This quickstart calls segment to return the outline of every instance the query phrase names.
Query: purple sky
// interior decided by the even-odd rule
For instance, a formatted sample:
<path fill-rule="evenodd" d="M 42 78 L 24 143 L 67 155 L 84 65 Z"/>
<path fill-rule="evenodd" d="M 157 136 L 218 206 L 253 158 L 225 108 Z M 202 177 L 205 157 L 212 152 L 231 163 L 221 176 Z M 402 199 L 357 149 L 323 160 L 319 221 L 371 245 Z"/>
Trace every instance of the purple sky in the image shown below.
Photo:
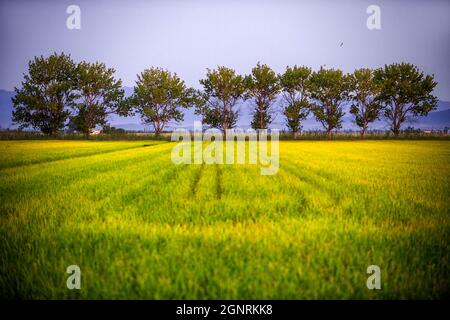
<path fill-rule="evenodd" d="M 19 83 L 30 59 L 36 55 L 47 55 L 54 51 L 64 51 L 71 54 L 76 60 L 101 61 L 115 68 L 126 86 L 132 86 L 137 73 L 150 66 L 160 66 L 175 71 L 193 86 L 198 86 L 198 79 L 204 76 L 206 68 L 222 64 L 233 67 L 239 72 L 248 73 L 257 61 L 269 64 L 279 73 L 287 65 L 302 64 L 317 68 L 321 65 L 341 68 L 348 73 L 361 66 L 375 67 L 388 63 L 405 61 L 415 63 L 427 73 L 434 73 L 439 84 L 436 93 L 441 100 L 450 100 L 450 1 L 414 1 L 410 0 L 382 1 L 282 1 L 223 1 L 219 0 L 199 1 L 116 1 L 112 0 L 96 1 L 26 1 L 16 0 L 12 1 L 0 1 L 0 89 L 10 90 Z M 66 28 L 66 7 L 72 3 L 81 7 L 81 30 L 70 30 Z M 371 3 L 381 7 L 381 30 L 369 30 L 366 26 L 366 9 Z"/>
<path fill-rule="evenodd" d="M 10 90 L 19 85 L 28 62 L 34 55 L 47 55 L 56 51 L 70 53 L 75 60 L 101 61 L 116 69 L 125 86 L 133 86 L 137 73 L 151 66 L 163 67 L 176 72 L 191 86 L 199 87 L 198 80 L 205 75 L 206 69 L 222 65 L 233 67 L 240 73 L 248 73 L 258 61 L 269 64 L 277 72 L 282 72 L 286 65 L 306 65 L 316 69 L 321 65 L 340 68 L 349 73 L 360 67 L 375 67 L 394 62 L 410 62 L 416 64 L 425 72 L 434 74 L 439 84 L 435 92 L 440 100 L 450 101 L 450 1 L 446 0 L 346 1 L 306 1 L 270 0 L 256 1 L 218 0 L 168 1 L 117 0 L 86 1 L 80 0 L 0 1 L 0 89 Z M 76 3 L 81 9 L 81 30 L 70 30 L 66 27 L 67 7 Z M 381 30 L 369 30 L 366 26 L 367 17 L 366 8 L 372 4 L 378 5 L 381 10 Z"/>

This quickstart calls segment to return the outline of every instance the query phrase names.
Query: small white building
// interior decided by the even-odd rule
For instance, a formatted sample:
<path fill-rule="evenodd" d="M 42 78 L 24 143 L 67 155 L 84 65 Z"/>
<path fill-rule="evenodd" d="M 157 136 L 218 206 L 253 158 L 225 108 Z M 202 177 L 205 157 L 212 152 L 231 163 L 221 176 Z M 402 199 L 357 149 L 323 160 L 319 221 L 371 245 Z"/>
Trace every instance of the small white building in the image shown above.
<path fill-rule="evenodd" d="M 90 132 L 91 135 L 97 135 L 101 133 L 101 131 L 96 129 L 92 130 Z"/>

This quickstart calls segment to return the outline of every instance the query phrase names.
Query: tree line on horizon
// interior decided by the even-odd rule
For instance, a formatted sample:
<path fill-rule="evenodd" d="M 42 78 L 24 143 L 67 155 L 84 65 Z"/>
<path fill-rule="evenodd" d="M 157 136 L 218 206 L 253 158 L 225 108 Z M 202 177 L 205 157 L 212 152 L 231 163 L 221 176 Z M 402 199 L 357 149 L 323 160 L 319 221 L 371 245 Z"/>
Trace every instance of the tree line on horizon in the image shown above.
<path fill-rule="evenodd" d="M 239 75 L 233 69 L 223 66 L 207 70 L 206 77 L 200 80 L 203 90 L 198 90 L 188 86 L 177 74 L 158 67 L 147 68 L 138 75 L 131 97 L 125 97 L 121 80 L 115 78 L 115 70 L 100 62 L 90 63 L 83 61 L 76 64 L 69 55 L 55 53 L 47 57 L 35 57 L 30 62 L 20 88 L 16 87 L 13 102 L 13 120 L 21 129 L 31 127 L 52 136 L 65 128 L 82 132 L 88 137 L 91 131 L 97 126 L 108 127 L 108 115 L 113 114 L 124 116 L 139 114 L 144 124 L 153 126 L 155 134 L 160 134 L 171 121 L 183 121 L 183 109 L 194 108 L 196 114 L 202 116 L 203 123 L 221 130 L 226 134 L 227 130 L 235 127 L 239 116 L 237 106 L 240 101 L 250 101 L 252 113 L 251 127 L 255 129 L 268 129 L 278 106 L 286 121 L 286 125 L 295 137 L 301 132 L 303 122 L 311 113 L 322 126 L 331 140 L 333 132 L 341 128 L 345 104 L 350 104 L 350 111 L 363 139 L 371 123 L 382 117 L 386 119 L 393 134 L 398 135 L 402 125 L 409 116 L 425 116 L 436 107 L 438 99 L 432 94 L 436 84 L 433 75 L 426 75 L 414 65 L 407 63 L 394 63 L 377 69 L 361 68 L 348 75 L 338 69 L 329 69 L 322 67 L 317 71 L 305 66 L 287 66 L 284 73 L 277 74 L 267 65 L 258 62 L 249 75 Z"/>

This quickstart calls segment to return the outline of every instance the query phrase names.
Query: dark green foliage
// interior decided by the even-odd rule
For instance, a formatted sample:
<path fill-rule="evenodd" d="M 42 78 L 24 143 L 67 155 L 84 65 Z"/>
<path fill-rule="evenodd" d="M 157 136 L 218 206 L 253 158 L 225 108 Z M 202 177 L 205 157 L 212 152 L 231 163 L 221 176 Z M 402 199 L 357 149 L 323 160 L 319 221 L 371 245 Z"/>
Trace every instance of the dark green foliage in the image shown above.
<path fill-rule="evenodd" d="M 379 86 L 375 82 L 373 78 L 375 73 L 370 69 L 365 68 L 361 69 L 355 70 L 353 74 L 349 76 L 350 86 L 350 96 L 352 104 L 349 112 L 355 116 L 355 122 L 361 129 L 361 137 L 364 137 L 370 123 L 378 119 L 379 117 L 381 106 L 378 98 L 380 90 Z"/>
<path fill-rule="evenodd" d="M 156 135 L 160 134 L 171 121 L 178 122 L 183 120 L 183 109 L 196 106 L 195 113 L 202 116 L 203 122 L 211 127 L 219 128 L 226 134 L 227 130 L 236 126 L 239 114 L 236 108 L 239 102 L 251 99 L 253 107 L 251 126 L 255 129 L 266 129 L 273 120 L 273 106 L 280 92 L 282 93 L 282 112 L 286 119 L 286 125 L 296 138 L 302 127 L 302 123 L 311 111 L 325 130 L 328 138 L 332 138 L 332 133 L 342 127 L 343 106 L 350 101 L 350 111 L 361 130 L 361 137 L 365 136 L 369 125 L 383 115 L 387 120 L 394 135 L 398 135 L 404 122 L 413 117 L 426 115 L 437 107 L 437 97 L 432 94 L 436 84 L 433 75 L 426 75 L 415 66 L 407 63 L 386 65 L 374 71 L 364 67 L 347 76 L 340 70 L 322 68 L 313 74 L 308 67 L 287 67 L 284 73 L 277 76 L 268 65 L 257 63 L 249 76 L 243 77 L 230 68 L 220 66 L 214 70 L 207 69 L 206 79 L 199 80 L 204 92 L 188 87 L 176 74 L 160 68 L 151 68 L 138 75 L 133 95 L 125 100 L 121 81 L 114 78 L 115 69 L 108 68 L 102 63 L 74 63 L 69 55 L 55 53 L 47 57 L 36 57 L 30 62 L 21 87 L 15 89 L 13 100 L 13 122 L 19 125 L 19 129 L 32 128 L 49 135 L 55 135 L 67 126 L 70 131 L 82 131 L 87 137 L 96 126 L 107 128 L 109 114 L 126 116 L 134 112 L 139 113 L 144 123 L 153 125 Z"/>
<path fill-rule="evenodd" d="M 76 67 L 70 56 L 63 53 L 59 54 L 55 53 L 46 58 L 42 57 L 36 57 L 28 64 L 28 73 L 24 75 L 24 80 L 21 88 L 15 88 L 15 96 L 12 100 L 14 106 L 13 115 L 13 121 L 18 124 L 21 129 L 30 127 L 41 131 L 46 134 L 53 135 L 63 129 L 70 114 L 68 107 L 73 106 L 76 97 L 74 83 L 75 83 Z"/>
<path fill-rule="evenodd" d="M 107 124 L 107 119 L 108 115 L 113 113 L 125 116 L 129 113 L 122 102 L 124 93 L 121 80 L 116 80 L 114 77 L 115 70 L 112 68 L 108 68 L 102 63 L 97 62 L 93 63 L 81 62 L 77 67 L 77 90 L 79 97 L 75 106 L 76 114 L 71 117 L 71 124 L 78 130 L 83 132 L 88 137 L 90 133 L 97 125 L 104 126 Z"/>
<path fill-rule="evenodd" d="M 310 94 L 309 90 L 310 85 L 309 81 L 311 73 L 311 69 L 306 67 L 299 67 L 295 66 L 293 67 L 287 67 L 285 73 L 278 76 L 283 94 L 283 100 L 284 104 L 283 113 L 286 118 L 288 127 L 293 133 L 295 138 L 302 127 L 301 123 L 309 114 L 311 105 L 308 100 Z"/>
<path fill-rule="evenodd" d="M 317 121 L 321 123 L 327 133 L 328 138 L 332 139 L 332 131 L 336 129 L 340 129 L 342 125 L 342 118 L 344 114 L 343 105 L 348 99 L 349 95 L 349 85 L 348 76 L 344 75 L 341 70 L 331 69 L 326 69 L 322 67 L 319 71 L 312 74 L 310 83 L 311 85 L 311 98 L 313 99 L 312 110 Z"/>
<path fill-rule="evenodd" d="M 153 125 L 156 135 L 160 134 L 168 123 L 172 121 L 178 122 L 183 120 L 183 114 L 182 109 L 194 106 L 197 95 L 194 89 L 187 87 L 184 82 L 176 74 L 160 68 L 151 68 L 146 70 L 139 75 L 134 88 L 134 94 L 128 101 L 135 111 L 140 114 L 144 123 Z"/>
<path fill-rule="evenodd" d="M 196 110 L 196 114 L 202 115 L 204 122 L 212 127 L 221 129 L 226 135 L 227 129 L 235 127 L 238 117 L 238 111 L 234 109 L 238 101 L 244 98 L 245 88 L 244 78 L 240 75 L 237 75 L 234 70 L 226 67 L 221 66 L 214 70 L 208 69 L 206 78 L 199 81 L 204 87 L 203 94 L 197 103 Z"/>
<path fill-rule="evenodd" d="M 103 134 L 112 134 L 110 135 L 119 134 L 124 134 L 127 132 L 122 128 L 116 128 L 107 124 L 103 126 L 102 131 Z"/>
<path fill-rule="evenodd" d="M 276 73 L 268 66 L 262 63 L 262 65 L 258 62 L 257 66 L 252 69 L 252 74 L 246 77 L 245 76 L 246 98 L 252 99 L 254 104 L 253 117 L 251 124 L 252 128 L 257 129 L 267 129 L 268 125 L 272 122 L 272 116 L 273 112 L 272 107 L 275 100 L 280 90 L 278 79 Z"/>
<path fill-rule="evenodd" d="M 408 118 L 408 116 L 424 116 L 436 108 L 437 98 L 432 93 L 437 84 L 434 80 L 434 76 L 430 75 L 425 75 L 414 65 L 407 63 L 395 64 L 387 65 L 375 71 L 374 79 L 380 87 L 380 100 L 383 104 L 384 117 L 388 120 L 391 131 L 395 134 L 399 133 L 402 125 Z"/>

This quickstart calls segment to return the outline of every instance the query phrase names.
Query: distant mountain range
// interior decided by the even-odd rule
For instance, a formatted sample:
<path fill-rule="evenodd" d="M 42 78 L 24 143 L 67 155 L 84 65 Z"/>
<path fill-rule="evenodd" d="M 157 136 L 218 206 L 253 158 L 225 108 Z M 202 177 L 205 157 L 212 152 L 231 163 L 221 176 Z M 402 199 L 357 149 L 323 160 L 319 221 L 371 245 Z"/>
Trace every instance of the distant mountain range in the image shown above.
<path fill-rule="evenodd" d="M 412 127 L 420 129 L 432 129 L 439 130 L 450 127 L 450 101 L 439 101 L 436 110 L 432 112 L 426 117 L 417 117 L 404 124 L 403 127 Z M 0 128 L 17 128 L 12 123 L 12 103 L 11 99 L 15 93 L 10 91 L 0 90 Z M 139 116 L 127 117 L 120 117 L 113 114 L 109 119 L 112 126 L 129 130 L 140 131 L 144 130 L 148 131 L 153 128 L 142 124 Z M 172 123 L 168 126 L 167 130 L 172 130 L 177 127 L 182 127 L 188 129 L 192 129 L 194 120 L 202 120 L 199 116 L 195 115 L 193 110 L 187 110 L 185 113 L 184 121 L 178 124 Z M 250 128 L 251 114 L 248 103 L 244 103 L 239 107 L 240 113 L 240 117 L 237 125 L 241 128 Z M 319 123 L 310 115 L 303 123 L 303 130 L 318 130 L 322 129 Z M 347 113 L 343 119 L 343 130 L 357 130 L 358 128 L 353 122 L 353 117 Z M 285 129 L 285 123 L 282 115 L 278 113 L 275 118 L 270 128 Z M 379 130 L 388 129 L 386 122 L 382 120 L 372 123 L 370 128 Z M 133 89 L 126 87 L 124 88 L 126 96 L 132 95 Z"/>
<path fill-rule="evenodd" d="M 0 127 L 1 129 L 14 127 L 12 125 L 12 103 L 11 99 L 14 95 L 14 92 L 2 90 L 0 90 Z"/>

